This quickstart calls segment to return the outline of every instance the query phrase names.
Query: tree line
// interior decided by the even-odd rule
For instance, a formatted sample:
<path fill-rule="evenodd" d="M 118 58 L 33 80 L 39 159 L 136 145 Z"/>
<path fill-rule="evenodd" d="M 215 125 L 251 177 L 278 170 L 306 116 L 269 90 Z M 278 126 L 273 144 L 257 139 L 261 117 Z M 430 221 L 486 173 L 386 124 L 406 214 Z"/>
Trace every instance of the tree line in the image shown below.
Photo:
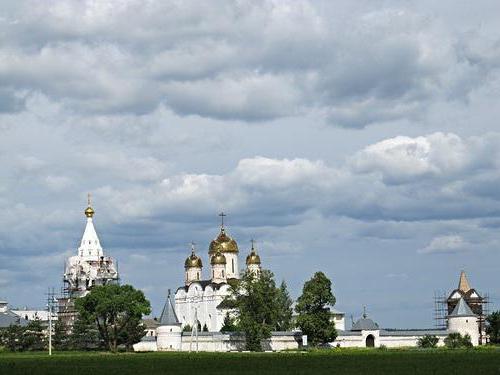
<path fill-rule="evenodd" d="M 273 273 L 267 270 L 263 270 L 258 275 L 247 271 L 241 279 L 232 281 L 229 295 L 219 307 L 228 311 L 221 332 L 241 332 L 246 337 L 246 349 L 252 351 L 262 351 L 262 342 L 270 338 L 273 331 L 285 331 L 298 328 L 306 335 L 310 346 L 318 346 L 334 341 L 337 334 L 330 310 L 334 305 L 336 300 L 332 292 L 332 283 L 323 272 L 316 272 L 310 280 L 306 281 L 295 306 L 296 317 L 293 316 L 292 302 L 285 281 L 278 286 L 275 281 Z M 52 344 L 55 350 L 103 350 L 116 351 L 120 348 L 131 350 L 133 344 L 139 342 L 146 332 L 141 318 L 151 312 L 151 305 L 142 292 L 129 285 L 107 285 L 94 287 L 89 294 L 75 301 L 75 307 L 78 313 L 76 321 L 68 328 L 61 320 L 54 323 Z M 40 320 L 29 321 L 28 326 L 13 325 L 0 331 L 0 346 L 12 351 L 25 351 L 46 350 L 48 345 L 46 331 Z M 500 310 L 490 314 L 486 319 L 486 329 L 491 344 L 500 344 Z M 450 348 L 470 347 L 470 337 L 451 333 L 445 340 L 445 345 Z M 438 340 L 437 336 L 423 336 L 417 344 L 424 348 L 436 347 Z"/>

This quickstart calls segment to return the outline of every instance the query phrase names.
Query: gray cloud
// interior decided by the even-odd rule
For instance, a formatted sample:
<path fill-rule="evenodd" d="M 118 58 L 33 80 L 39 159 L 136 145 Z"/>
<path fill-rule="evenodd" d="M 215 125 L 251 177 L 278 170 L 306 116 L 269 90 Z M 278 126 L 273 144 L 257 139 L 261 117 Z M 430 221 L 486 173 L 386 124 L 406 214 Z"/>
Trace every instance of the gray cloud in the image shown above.
<path fill-rule="evenodd" d="M 141 114 L 150 112 L 163 103 L 178 114 L 228 120 L 263 121 L 302 113 L 316 115 L 337 126 L 360 128 L 370 124 L 405 119 L 425 119 L 430 102 L 465 101 L 473 90 L 498 79 L 500 35 L 491 35 L 486 39 L 480 30 L 457 34 L 445 28 L 438 18 L 420 14 L 411 9 L 363 9 L 339 2 L 338 9 L 321 9 L 305 1 L 288 4 L 268 1 L 250 2 L 223 2 L 217 7 L 191 2 L 151 2 L 146 6 L 141 2 L 116 3 L 108 7 L 89 2 L 69 1 L 42 7 L 35 2 L 25 1 L 13 6 L 0 23 L 4 45 L 0 52 L 0 76 L 3 82 L 3 108 L 13 111 L 22 107 L 19 96 L 40 92 L 74 110 L 107 113 L 121 112 Z"/>

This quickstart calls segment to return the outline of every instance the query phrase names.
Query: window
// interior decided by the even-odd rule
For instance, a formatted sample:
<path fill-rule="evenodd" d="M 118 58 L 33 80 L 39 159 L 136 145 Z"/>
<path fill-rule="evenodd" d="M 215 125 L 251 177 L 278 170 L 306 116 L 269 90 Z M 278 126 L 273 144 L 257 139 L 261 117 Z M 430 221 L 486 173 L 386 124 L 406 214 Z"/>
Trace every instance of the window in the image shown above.
<path fill-rule="evenodd" d="M 222 269 L 221 274 L 223 278 L 224 276 L 224 271 Z"/>
<path fill-rule="evenodd" d="M 232 273 L 236 272 L 234 270 L 234 259 L 232 259 Z"/>

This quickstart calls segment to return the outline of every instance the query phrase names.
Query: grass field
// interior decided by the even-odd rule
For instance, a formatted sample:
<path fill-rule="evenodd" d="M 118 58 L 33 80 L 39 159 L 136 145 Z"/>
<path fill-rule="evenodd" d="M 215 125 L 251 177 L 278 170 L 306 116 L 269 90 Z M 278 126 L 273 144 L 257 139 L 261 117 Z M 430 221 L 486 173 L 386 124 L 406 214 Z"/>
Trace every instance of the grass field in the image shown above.
<path fill-rule="evenodd" d="M 398 374 L 500 374 L 500 350 L 433 350 L 429 351 L 407 350 L 374 350 L 337 350 L 302 353 L 189 353 L 127 353 L 119 354 L 97 353 L 57 353 L 50 358 L 44 353 L 0 353 L 0 375 L 34 374 L 67 375 L 154 374 L 269 374 Z"/>

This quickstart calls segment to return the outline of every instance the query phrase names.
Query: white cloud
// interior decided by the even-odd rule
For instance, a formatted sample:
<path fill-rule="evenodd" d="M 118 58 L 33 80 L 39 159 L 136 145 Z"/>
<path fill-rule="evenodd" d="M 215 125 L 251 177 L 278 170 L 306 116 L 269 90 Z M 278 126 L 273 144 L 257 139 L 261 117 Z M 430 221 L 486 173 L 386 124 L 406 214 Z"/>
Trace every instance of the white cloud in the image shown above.
<path fill-rule="evenodd" d="M 469 246 L 460 235 L 448 235 L 444 236 L 440 236 L 433 238 L 429 244 L 425 247 L 419 250 L 418 252 L 423 254 L 436 253 L 447 253 L 461 251 L 465 250 Z"/>

